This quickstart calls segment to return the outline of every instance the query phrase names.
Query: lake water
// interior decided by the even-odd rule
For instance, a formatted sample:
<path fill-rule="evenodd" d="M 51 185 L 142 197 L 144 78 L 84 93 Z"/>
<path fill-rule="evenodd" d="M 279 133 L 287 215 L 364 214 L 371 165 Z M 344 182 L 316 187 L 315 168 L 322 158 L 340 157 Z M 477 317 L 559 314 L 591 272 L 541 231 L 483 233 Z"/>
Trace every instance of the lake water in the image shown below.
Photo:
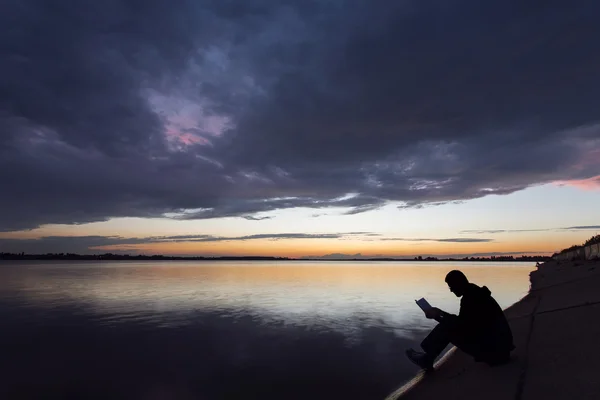
<path fill-rule="evenodd" d="M 448 289 L 443 276 L 452 269 L 462 269 L 472 282 L 487 286 L 503 308 L 519 300 L 529 289 L 529 273 L 536 268 L 533 263 L 387 262 L 174 262 L 0 262 L 0 398 L 113 399 L 319 399 L 330 398 L 373 399 L 382 398 L 419 370 L 405 359 L 404 349 L 417 346 L 434 322 L 426 319 L 413 300 L 425 296 L 431 304 L 449 312 L 458 312 L 459 300 Z"/>

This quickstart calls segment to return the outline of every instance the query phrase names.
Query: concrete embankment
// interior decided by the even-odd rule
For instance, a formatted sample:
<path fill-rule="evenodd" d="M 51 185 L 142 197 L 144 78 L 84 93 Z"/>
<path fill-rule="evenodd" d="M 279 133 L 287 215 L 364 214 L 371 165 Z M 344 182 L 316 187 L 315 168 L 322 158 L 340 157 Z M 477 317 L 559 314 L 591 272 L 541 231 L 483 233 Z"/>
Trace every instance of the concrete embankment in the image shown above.
<path fill-rule="evenodd" d="M 590 261 L 546 262 L 531 273 L 531 287 L 529 295 L 505 311 L 513 331 L 516 348 L 509 364 L 493 368 L 481 363 L 476 363 L 468 356 L 458 350 L 454 351 L 438 364 L 435 372 L 420 375 L 389 396 L 387 400 L 400 399 L 404 400 L 435 399 L 453 400 L 464 399 L 505 400 L 562 399 L 600 399 L 600 268 L 600 260 Z"/>
<path fill-rule="evenodd" d="M 581 246 L 575 249 L 558 254 L 553 257 L 556 261 L 563 262 L 567 261 L 586 260 L 592 260 L 597 259 L 600 255 L 600 243 L 596 243 L 585 246 Z"/>

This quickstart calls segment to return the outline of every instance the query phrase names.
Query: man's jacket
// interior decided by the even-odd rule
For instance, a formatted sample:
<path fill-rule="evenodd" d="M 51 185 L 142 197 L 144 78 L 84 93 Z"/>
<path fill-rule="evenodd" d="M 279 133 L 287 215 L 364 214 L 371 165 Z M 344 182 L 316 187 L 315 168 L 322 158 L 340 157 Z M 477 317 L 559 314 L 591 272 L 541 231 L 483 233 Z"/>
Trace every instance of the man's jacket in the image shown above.
<path fill-rule="evenodd" d="M 512 333 L 507 320 L 502 309 L 491 295 L 491 291 L 486 286 L 480 287 L 471 283 L 462 296 L 459 315 L 455 318 L 452 318 L 453 322 L 457 323 L 463 339 L 472 342 L 477 342 L 484 352 L 500 353 L 514 349 Z"/>

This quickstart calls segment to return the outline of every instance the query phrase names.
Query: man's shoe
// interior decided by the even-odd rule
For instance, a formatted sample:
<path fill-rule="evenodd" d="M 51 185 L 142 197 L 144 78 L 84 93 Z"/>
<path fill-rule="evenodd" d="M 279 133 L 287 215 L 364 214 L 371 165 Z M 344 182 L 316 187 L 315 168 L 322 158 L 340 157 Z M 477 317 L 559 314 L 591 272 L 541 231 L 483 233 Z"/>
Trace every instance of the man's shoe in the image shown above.
<path fill-rule="evenodd" d="M 416 350 L 410 349 L 406 350 L 406 354 L 409 359 L 415 364 L 421 368 L 428 371 L 433 370 L 433 361 L 430 356 L 423 352 L 414 351 Z"/>

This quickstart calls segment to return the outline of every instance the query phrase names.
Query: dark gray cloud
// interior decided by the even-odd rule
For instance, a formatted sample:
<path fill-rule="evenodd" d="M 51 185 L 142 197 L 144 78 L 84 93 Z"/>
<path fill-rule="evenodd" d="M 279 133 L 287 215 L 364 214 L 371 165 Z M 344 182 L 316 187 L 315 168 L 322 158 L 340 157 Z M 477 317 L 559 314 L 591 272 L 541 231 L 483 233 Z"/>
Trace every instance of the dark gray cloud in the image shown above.
<path fill-rule="evenodd" d="M 191 211 L 187 211 L 174 216 L 173 218 L 181 220 L 202 219 L 224 217 L 232 217 L 241 216 L 246 219 L 249 219 L 248 213 L 255 213 L 269 211 L 277 209 L 286 209 L 302 207 L 317 208 L 347 208 L 344 214 L 349 215 L 372 210 L 379 208 L 384 204 L 384 200 L 371 197 L 372 196 L 354 196 L 350 198 L 330 198 L 308 197 L 241 200 L 224 200 L 214 207 Z M 263 217 L 250 217 L 256 219 L 266 219 Z"/>
<path fill-rule="evenodd" d="M 533 232 L 539 232 L 550 231 L 553 229 L 507 229 L 509 230 L 503 229 L 494 229 L 490 230 L 464 230 L 459 233 L 464 234 L 489 234 L 508 233 L 512 233 Z"/>
<path fill-rule="evenodd" d="M 459 232 L 462 234 L 491 234 L 504 233 L 509 231 L 510 230 L 493 229 L 491 230 L 464 230 Z"/>
<path fill-rule="evenodd" d="M 264 216 L 260 217 L 249 215 L 245 216 L 243 216 L 244 219 L 253 221 L 257 221 L 271 219 L 274 217 L 270 216 Z"/>
<path fill-rule="evenodd" d="M 147 240 L 134 238 L 124 238 L 117 236 L 47 236 L 36 239 L 8 239 L 4 238 L 0 239 L 0 252 L 18 253 L 23 252 L 30 254 L 65 253 L 75 253 L 82 254 L 99 253 L 91 249 L 100 246 L 123 245 L 132 245 L 144 243 Z"/>
<path fill-rule="evenodd" d="M 294 239 L 337 239 L 346 236 L 347 234 L 334 233 L 328 234 L 293 233 L 280 233 L 278 234 L 257 234 L 233 237 L 221 237 L 217 236 L 208 238 L 195 239 L 190 241 L 204 242 L 225 241 L 235 241 L 258 240 L 264 239 L 271 240 Z"/>
<path fill-rule="evenodd" d="M 125 216 L 148 217 L 169 216 L 180 219 L 231 217 L 262 218 L 252 214 L 287 208 L 342 208 L 345 214 L 367 212 L 394 200 L 402 207 L 418 207 L 517 191 L 535 184 L 600 176 L 600 98 L 599 26 L 600 8 L 597 2 L 475 1 L 347 1 L 288 0 L 275 3 L 256 0 L 240 2 L 175 0 L 171 2 L 126 0 L 59 2 L 36 0 L 7 0 L 0 5 L 0 230 L 30 229 L 46 223 L 83 223 Z"/>
<path fill-rule="evenodd" d="M 575 226 L 563 228 L 561 229 L 568 230 L 598 230 L 600 229 L 600 225 L 591 225 L 587 226 Z"/>
<path fill-rule="evenodd" d="M 600 225 L 588 225 L 586 226 L 578 226 L 555 228 L 529 229 L 494 229 L 472 230 L 463 230 L 459 232 L 462 234 L 487 234 L 510 233 L 538 232 L 558 231 L 563 230 L 579 231 L 578 230 L 600 230 Z"/>
<path fill-rule="evenodd" d="M 340 239 L 365 237 L 379 235 L 371 232 L 348 232 L 344 233 L 287 233 L 259 234 L 236 236 L 190 235 L 154 236 L 134 238 L 129 238 L 118 236 L 48 236 L 32 239 L 0 238 L 0 252 L 18 253 L 23 252 L 30 254 L 63 253 L 78 253 L 83 254 L 104 252 L 99 248 L 109 246 L 120 246 L 124 249 L 135 249 L 135 245 L 157 243 L 205 242 L 241 241 L 258 240 L 284 240 L 307 239 Z"/>
<path fill-rule="evenodd" d="M 438 242 L 459 243 L 472 243 L 491 242 L 495 239 L 481 238 L 383 238 L 379 240 L 390 241 L 396 241 L 419 242 Z"/>

